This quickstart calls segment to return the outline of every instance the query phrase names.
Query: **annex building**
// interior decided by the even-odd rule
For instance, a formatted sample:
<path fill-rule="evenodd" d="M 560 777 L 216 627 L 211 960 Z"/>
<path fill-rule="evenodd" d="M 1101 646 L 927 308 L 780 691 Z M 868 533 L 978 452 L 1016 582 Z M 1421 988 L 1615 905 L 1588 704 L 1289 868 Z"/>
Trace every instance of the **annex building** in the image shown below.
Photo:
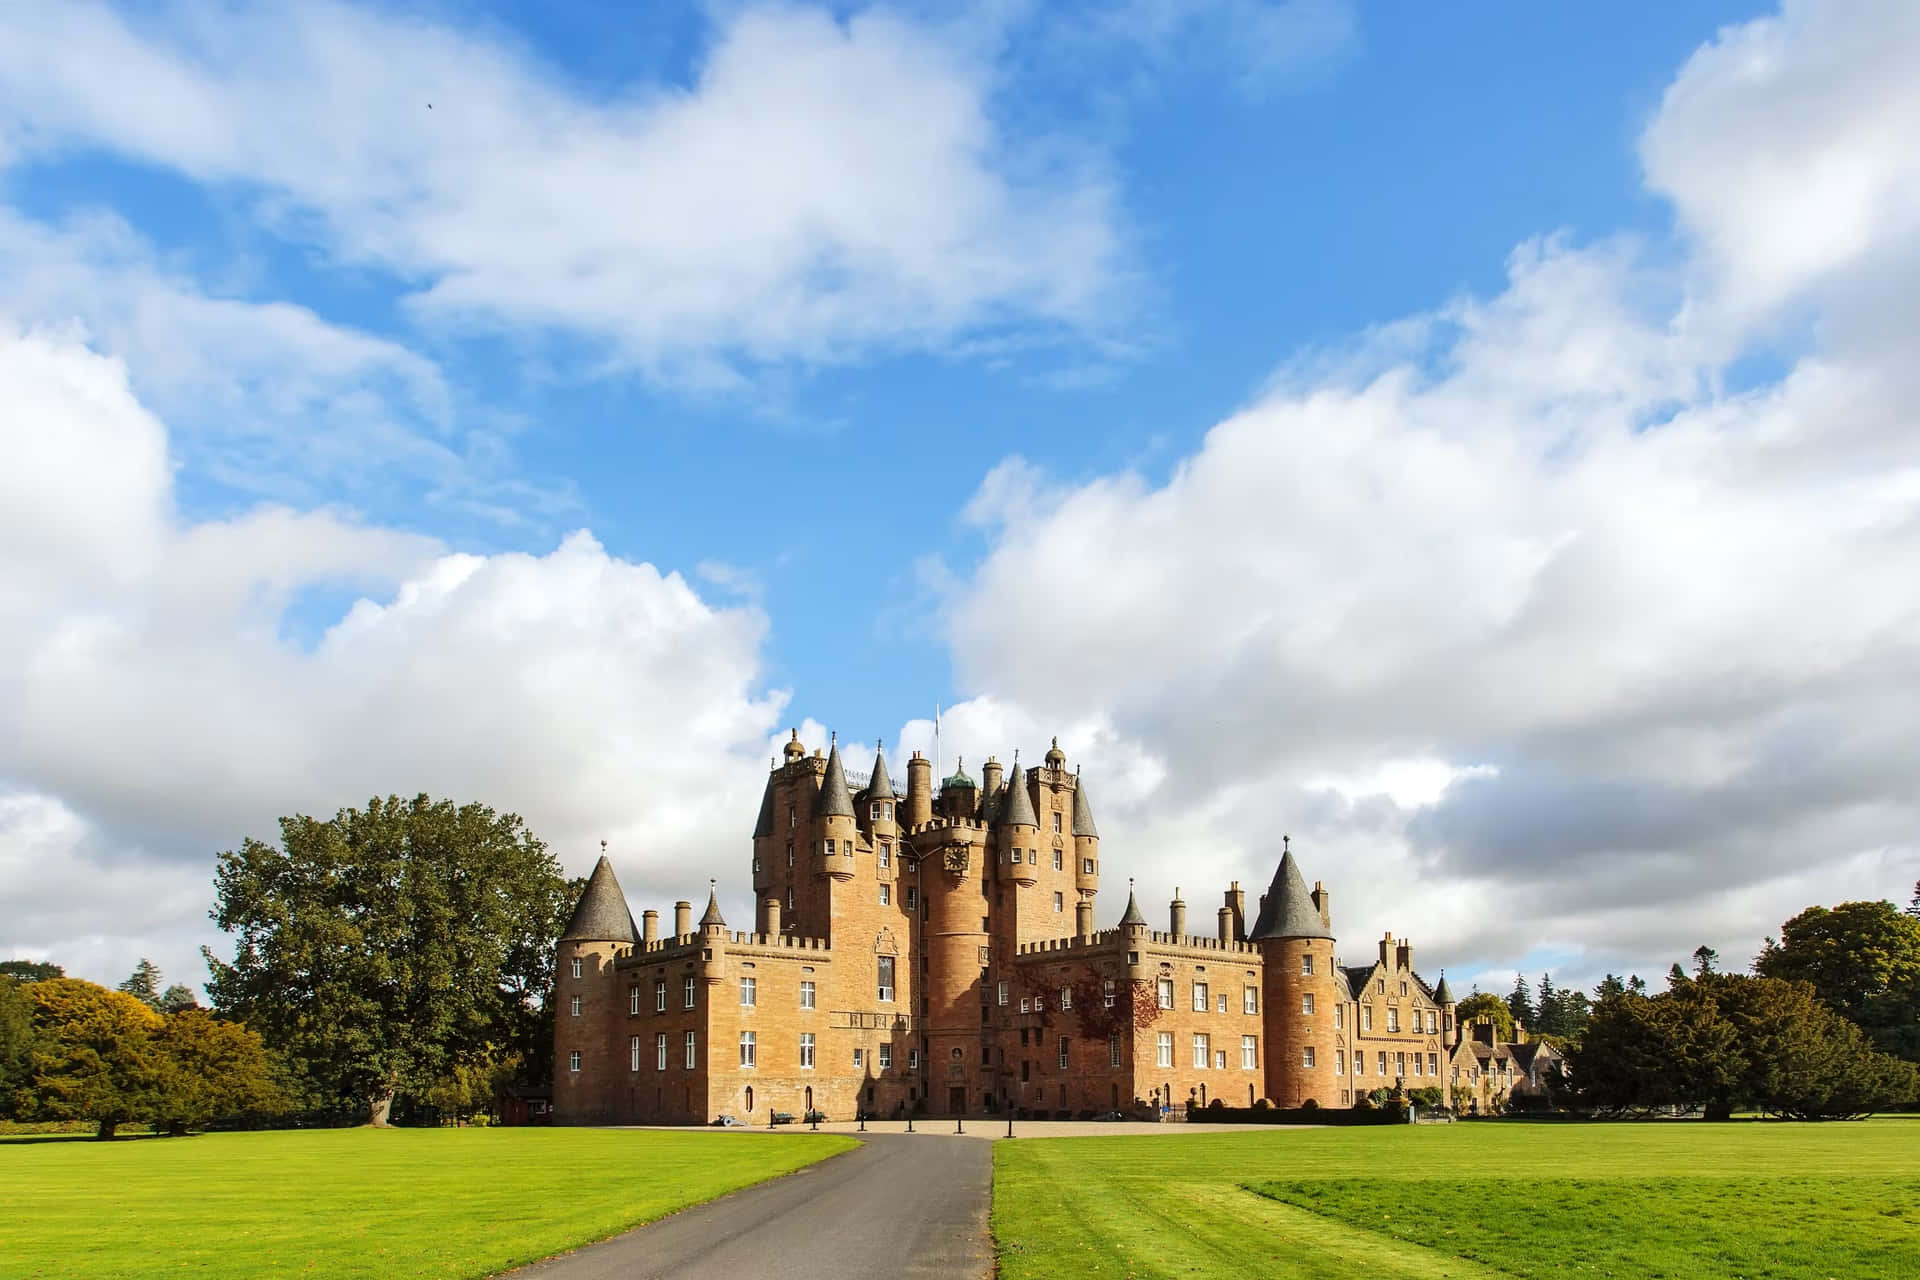
<path fill-rule="evenodd" d="M 1417 974 L 1411 945 L 1388 934 L 1363 964 L 1345 965 L 1337 953 L 1327 889 L 1308 886 L 1286 840 L 1270 886 L 1251 913 L 1237 881 L 1198 928 L 1176 893 L 1162 930 L 1150 926 L 1131 893 L 1117 924 L 1095 928 L 1103 856 L 1088 790 L 1056 742 L 1038 767 L 985 763 L 977 782 L 961 768 L 935 786 L 932 762 L 915 752 L 899 794 L 879 752 L 867 777 L 848 774 L 839 751 L 807 753 L 795 736 L 769 775 L 753 832 L 751 870 L 757 908 L 751 930 L 730 928 L 713 894 L 697 923 L 689 901 L 676 903 L 670 934 L 649 909 L 637 927 L 608 859 L 601 857 L 557 946 L 554 1117 L 560 1123 L 706 1123 L 723 1114 L 761 1124 L 775 1111 L 853 1116 L 1020 1114 L 1056 1117 L 1199 1103 L 1345 1106 L 1380 1086 L 1452 1088 L 1501 1065 L 1456 1032 L 1452 993 Z"/>

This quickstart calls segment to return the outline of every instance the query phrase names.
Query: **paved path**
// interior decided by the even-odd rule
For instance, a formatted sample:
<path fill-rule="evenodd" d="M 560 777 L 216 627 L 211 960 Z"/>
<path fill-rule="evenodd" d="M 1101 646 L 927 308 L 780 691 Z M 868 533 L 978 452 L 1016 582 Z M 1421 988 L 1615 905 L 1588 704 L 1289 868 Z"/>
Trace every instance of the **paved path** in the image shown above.
<path fill-rule="evenodd" d="M 574 1253 L 511 1273 L 515 1280 L 641 1280 L 660 1276 L 684 1280 L 733 1280 L 763 1276 L 792 1280 L 878 1280 L 882 1277 L 987 1277 L 993 1269 L 988 1220 L 991 1189 L 991 1143 L 925 1132 L 866 1135 L 862 1147 L 778 1179 L 706 1203 Z"/>

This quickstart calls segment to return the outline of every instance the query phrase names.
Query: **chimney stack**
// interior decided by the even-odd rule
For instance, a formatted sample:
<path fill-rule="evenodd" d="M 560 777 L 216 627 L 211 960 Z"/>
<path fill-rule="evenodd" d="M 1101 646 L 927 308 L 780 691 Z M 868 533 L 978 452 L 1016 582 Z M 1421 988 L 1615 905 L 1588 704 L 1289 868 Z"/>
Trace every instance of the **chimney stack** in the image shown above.
<path fill-rule="evenodd" d="M 675 903 L 675 938 L 683 938 L 692 933 L 692 903 L 683 900 Z"/>
<path fill-rule="evenodd" d="M 764 925 L 763 932 L 770 935 L 780 935 L 782 927 L 781 915 L 782 907 L 780 899 L 776 896 L 765 898 L 763 905 Z"/>
<path fill-rule="evenodd" d="M 650 949 L 658 940 L 658 928 L 659 916 L 657 910 L 648 909 L 643 912 L 642 919 L 642 938 L 645 945 Z"/>
<path fill-rule="evenodd" d="M 906 806 L 906 822 L 909 827 L 919 828 L 932 820 L 931 802 L 932 798 L 932 762 L 916 749 L 908 762 L 908 792 Z"/>
<path fill-rule="evenodd" d="M 1082 939 L 1090 938 L 1094 931 L 1094 904 L 1090 899 L 1082 898 L 1077 901 L 1075 906 L 1076 924 L 1076 936 Z"/>
<path fill-rule="evenodd" d="M 1175 895 L 1170 904 L 1170 933 L 1176 938 L 1184 937 L 1186 933 L 1186 905 L 1180 896 L 1180 888 L 1176 887 Z"/>

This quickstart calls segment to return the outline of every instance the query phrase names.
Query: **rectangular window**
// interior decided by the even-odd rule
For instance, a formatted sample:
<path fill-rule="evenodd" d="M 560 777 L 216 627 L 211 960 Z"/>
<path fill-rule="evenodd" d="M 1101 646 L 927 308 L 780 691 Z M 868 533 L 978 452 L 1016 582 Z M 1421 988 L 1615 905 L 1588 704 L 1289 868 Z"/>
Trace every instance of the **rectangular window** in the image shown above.
<path fill-rule="evenodd" d="M 1029 865 L 1037 865 L 1038 861 L 1037 850 L 1029 848 L 1026 852 L 1026 860 Z"/>
<path fill-rule="evenodd" d="M 1058 1067 L 1063 1070 L 1069 1066 L 1069 1048 L 1070 1042 L 1067 1037 L 1060 1037 L 1058 1041 Z"/>
<path fill-rule="evenodd" d="M 1435 1011 L 1429 1010 L 1426 1014 L 1426 1030 L 1428 1034 L 1437 1034 L 1437 1015 Z"/>
<path fill-rule="evenodd" d="M 883 1002 L 890 1002 L 894 1001 L 895 981 L 895 958 L 891 956 L 882 956 L 877 958 L 877 999 Z"/>
<path fill-rule="evenodd" d="M 1243 988 L 1243 1014 L 1252 1015 L 1258 1013 L 1258 991 L 1257 987 L 1249 985 Z"/>
<path fill-rule="evenodd" d="M 1103 1007 L 1110 1008 L 1114 1006 L 1116 998 L 1116 985 L 1114 979 L 1104 979 L 1103 984 Z"/>
<path fill-rule="evenodd" d="M 667 984 L 663 979 L 655 982 L 655 1004 L 656 1012 L 665 1012 L 667 1005 Z"/>
<path fill-rule="evenodd" d="M 1314 1046 L 1302 1046 L 1302 1065 L 1303 1069 L 1312 1069 L 1315 1065 L 1315 1050 Z"/>
<path fill-rule="evenodd" d="M 687 1069 L 693 1069 L 697 1066 L 696 1046 L 697 1042 L 695 1031 L 690 1030 L 685 1033 L 684 1042 L 684 1064 Z"/>
<path fill-rule="evenodd" d="M 1438 1067 L 1438 1054 L 1429 1053 L 1427 1056 L 1428 1072 L 1429 1076 L 1436 1076 L 1439 1074 Z"/>
<path fill-rule="evenodd" d="M 576 995 L 570 998 L 570 1015 L 577 1018 L 581 1013 L 582 1001 L 580 996 Z"/>
<path fill-rule="evenodd" d="M 1412 1071 L 1413 1075 L 1418 1076 L 1422 1075 L 1423 1062 L 1421 1054 L 1417 1052 L 1413 1054 Z"/>
<path fill-rule="evenodd" d="M 1174 1005 L 1174 983 L 1172 979 L 1163 977 L 1158 980 L 1158 1006 L 1163 1009 L 1172 1009 Z"/>
<path fill-rule="evenodd" d="M 1400 1029 L 1399 1012 L 1397 1008 L 1390 1007 L 1387 1011 L 1387 1030 L 1390 1032 L 1398 1032 Z"/>
<path fill-rule="evenodd" d="M 803 980 L 800 984 L 800 994 L 799 1007 L 805 1009 L 815 1009 L 815 985 L 813 981 Z"/>
<path fill-rule="evenodd" d="M 1205 982 L 1195 981 L 1192 985 L 1192 1009 L 1197 1012 L 1207 1012 L 1209 1008 L 1208 987 Z"/>
<path fill-rule="evenodd" d="M 1311 953 L 1302 954 L 1301 961 L 1301 975 L 1310 976 L 1314 974 L 1314 958 Z"/>
<path fill-rule="evenodd" d="M 1362 1005 L 1361 1010 L 1361 1031 L 1370 1032 L 1373 1027 L 1373 1010 L 1371 1005 Z"/>
<path fill-rule="evenodd" d="M 908 911 L 912 911 L 916 909 L 918 905 L 916 887 L 908 886 L 905 890 L 905 907 Z"/>
<path fill-rule="evenodd" d="M 832 839 L 826 839 L 823 843 L 824 855 L 831 857 L 835 851 L 835 841 Z"/>
<path fill-rule="evenodd" d="M 1223 1049 L 1214 1051 L 1214 1061 L 1213 1065 L 1215 1070 L 1225 1070 L 1227 1067 L 1227 1051 Z"/>
<path fill-rule="evenodd" d="M 1158 1067 L 1169 1068 L 1173 1066 L 1173 1036 L 1171 1032 L 1159 1032 L 1156 1038 L 1156 1063 Z"/>
<path fill-rule="evenodd" d="M 1060 812 L 1056 811 L 1052 813 L 1052 831 L 1057 834 L 1062 832 L 1062 816 Z M 1056 850 L 1054 867 L 1060 870 L 1060 855 Z"/>
<path fill-rule="evenodd" d="M 1003 980 L 996 984 L 996 997 L 998 1006 L 1006 1006 L 1009 1002 L 1009 983 Z"/>
<path fill-rule="evenodd" d="M 800 1035 L 799 1054 L 799 1066 L 804 1069 L 810 1069 L 814 1067 L 815 1045 L 815 1038 L 813 1033 L 807 1032 Z"/>
<path fill-rule="evenodd" d="M 1345 1076 L 1345 1063 L 1346 1055 L 1344 1050 L 1336 1050 L 1335 1072 L 1336 1076 Z"/>
<path fill-rule="evenodd" d="M 1057 848 L 1052 851 L 1052 868 L 1057 871 L 1063 870 L 1063 851 Z M 1059 815 L 1055 814 L 1056 830 L 1057 832 Z"/>
<path fill-rule="evenodd" d="M 1192 1036 L 1192 1050 L 1193 1066 L 1197 1069 L 1208 1069 L 1210 1059 L 1209 1038 L 1207 1034 L 1197 1033 Z"/>
<path fill-rule="evenodd" d="M 1220 1014 L 1228 1013 L 1229 999 L 1226 993 L 1222 992 L 1217 996 L 1216 1011 Z"/>
<path fill-rule="evenodd" d="M 880 802 L 875 802 L 870 805 L 870 821 L 877 822 L 881 820 L 882 808 Z"/>
<path fill-rule="evenodd" d="M 641 1003 L 640 988 L 636 985 L 629 988 L 629 1013 L 636 1016 L 641 1010 Z"/>
<path fill-rule="evenodd" d="M 908 1069 L 916 1072 L 919 1068 L 919 1052 L 917 1048 L 913 1048 L 909 1050 L 909 1056 Z"/>
<path fill-rule="evenodd" d="M 691 1009 L 695 1008 L 696 994 L 696 977 L 689 976 L 684 979 L 683 988 L 684 1008 Z"/>
<path fill-rule="evenodd" d="M 878 1048 L 878 1066 L 882 1072 L 890 1070 L 892 1066 L 892 1048 L 890 1044 L 883 1043 Z"/>
<path fill-rule="evenodd" d="M 1025 1013 L 1030 1011 L 1030 998 L 1023 996 L 1020 1001 L 1020 1012 Z"/>
<path fill-rule="evenodd" d="M 1388 1054 L 1384 1051 L 1378 1051 L 1377 1056 L 1377 1074 L 1383 1077 L 1388 1076 Z"/>
<path fill-rule="evenodd" d="M 577 1073 L 581 1067 L 581 1052 L 576 1050 L 571 1052 L 569 1058 L 569 1070 Z"/>
<path fill-rule="evenodd" d="M 1055 913 L 1062 913 L 1064 910 L 1064 900 L 1063 893 L 1057 891 L 1052 894 L 1053 900 L 1053 909 Z"/>
<path fill-rule="evenodd" d="M 1336 1002 L 1334 1024 L 1336 1030 L 1344 1030 L 1344 1005 Z"/>
<path fill-rule="evenodd" d="M 1399 984 L 1399 994 L 1404 997 L 1408 995 L 1408 983 L 1402 980 Z"/>
<path fill-rule="evenodd" d="M 1395 1053 L 1396 1074 L 1401 1077 L 1406 1076 L 1405 1056 L 1404 1052 Z"/>
<path fill-rule="evenodd" d="M 1241 1046 L 1242 1068 L 1250 1070 L 1257 1068 L 1257 1037 L 1249 1035 L 1241 1037 Z"/>
<path fill-rule="evenodd" d="M 1313 993 L 1303 993 L 1302 998 L 1302 1013 L 1305 1015 L 1311 1015 L 1315 1012 L 1314 999 Z"/>
<path fill-rule="evenodd" d="M 891 893 L 892 887 L 890 883 L 886 882 L 880 882 L 878 886 L 879 896 L 879 905 L 886 906 L 891 906 Z"/>
<path fill-rule="evenodd" d="M 666 1033 L 662 1032 L 656 1035 L 656 1070 L 664 1071 L 667 1067 L 668 1049 L 668 1038 Z"/>
<path fill-rule="evenodd" d="M 882 841 L 878 847 L 878 865 L 882 868 L 888 868 L 891 864 L 891 847 L 889 843 Z"/>
<path fill-rule="evenodd" d="M 640 1070 L 641 1058 L 641 1038 L 633 1035 L 630 1039 L 630 1071 L 636 1072 Z"/>
<path fill-rule="evenodd" d="M 583 977 L 583 959 L 576 957 L 571 961 L 571 976 L 576 979 Z"/>
<path fill-rule="evenodd" d="M 757 1048 L 756 1033 L 752 1031 L 742 1031 L 739 1036 L 739 1053 L 740 1067 L 749 1068 L 756 1066 L 757 1056 Z"/>
<path fill-rule="evenodd" d="M 1082 869 L 1083 874 L 1090 876 L 1094 874 L 1094 870 L 1095 864 L 1093 858 L 1084 858 Z"/>
<path fill-rule="evenodd" d="M 1071 987 L 1062 987 L 1060 990 L 1060 1006 L 1063 1011 L 1071 1010 L 1072 1006 L 1072 991 Z"/>
<path fill-rule="evenodd" d="M 1119 1036 L 1115 1035 L 1108 1038 L 1110 1068 L 1119 1068 L 1123 1065 L 1122 1060 L 1121 1042 Z"/>
<path fill-rule="evenodd" d="M 1364 1052 L 1356 1050 L 1353 1055 L 1353 1072 L 1356 1077 L 1364 1076 L 1365 1072 L 1365 1063 Z"/>
<path fill-rule="evenodd" d="M 858 1046 L 853 1049 L 853 1066 L 855 1070 L 861 1070 L 864 1066 L 864 1050 Z"/>
<path fill-rule="evenodd" d="M 740 980 L 740 1005 L 747 1007 L 757 1006 L 757 981 L 755 977 L 743 976 Z"/>
<path fill-rule="evenodd" d="M 794 844 L 791 840 L 786 843 L 786 859 L 787 865 L 791 870 L 795 865 L 795 848 Z"/>

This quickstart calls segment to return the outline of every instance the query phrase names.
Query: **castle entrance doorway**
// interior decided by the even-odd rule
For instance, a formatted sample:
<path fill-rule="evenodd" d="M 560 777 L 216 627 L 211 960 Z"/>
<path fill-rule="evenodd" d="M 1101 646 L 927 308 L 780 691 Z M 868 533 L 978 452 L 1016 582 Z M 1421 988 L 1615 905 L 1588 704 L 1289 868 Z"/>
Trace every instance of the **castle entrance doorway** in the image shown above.
<path fill-rule="evenodd" d="M 964 1113 L 966 1106 L 964 1086 L 954 1086 L 949 1088 L 949 1112 L 957 1116 Z"/>

